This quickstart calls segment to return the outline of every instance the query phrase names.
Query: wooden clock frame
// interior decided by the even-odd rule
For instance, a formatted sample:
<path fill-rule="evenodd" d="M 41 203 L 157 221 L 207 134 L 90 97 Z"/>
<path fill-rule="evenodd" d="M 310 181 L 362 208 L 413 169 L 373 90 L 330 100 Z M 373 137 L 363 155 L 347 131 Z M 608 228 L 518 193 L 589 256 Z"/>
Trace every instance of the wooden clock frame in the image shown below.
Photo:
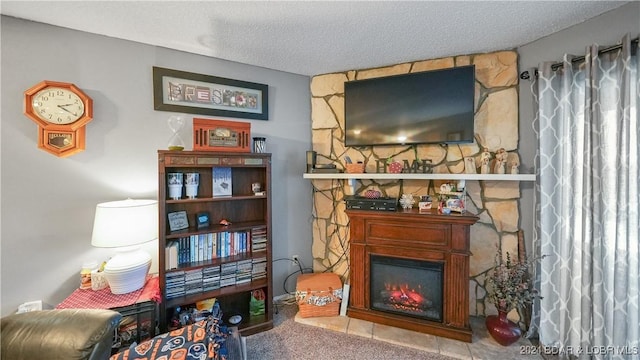
<path fill-rule="evenodd" d="M 86 125 L 93 119 L 93 104 L 92 99 L 72 83 L 50 81 L 46 80 L 37 84 L 25 91 L 24 96 L 24 114 L 38 125 L 38 148 L 48 152 L 59 157 L 66 157 L 85 150 L 85 134 Z M 54 88 L 64 88 L 69 90 L 76 94 L 81 100 L 84 106 L 84 113 L 79 119 L 72 123 L 68 124 L 53 124 L 43 120 L 37 115 L 32 103 L 33 97 L 41 91 L 49 87 Z"/>

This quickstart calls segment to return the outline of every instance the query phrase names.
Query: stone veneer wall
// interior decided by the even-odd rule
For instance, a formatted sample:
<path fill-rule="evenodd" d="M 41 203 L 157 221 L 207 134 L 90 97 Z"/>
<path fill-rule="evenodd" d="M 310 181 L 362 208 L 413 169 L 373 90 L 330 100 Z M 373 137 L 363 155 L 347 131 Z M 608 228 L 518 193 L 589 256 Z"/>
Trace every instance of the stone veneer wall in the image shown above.
<path fill-rule="evenodd" d="M 379 68 L 349 71 L 315 76 L 311 80 L 312 108 L 312 134 L 313 150 L 317 152 L 317 162 L 321 164 L 333 163 L 344 170 L 344 159 L 347 155 L 354 161 L 364 161 L 367 172 L 375 173 L 376 160 L 392 159 L 397 160 L 432 159 L 435 173 L 464 173 L 463 157 L 475 157 L 477 165 L 482 148 L 487 147 L 492 155 L 501 147 L 509 153 L 507 165 L 518 160 L 518 134 L 517 53 L 513 51 L 500 51 L 492 53 L 468 55 L 405 63 Z M 458 145 L 383 146 L 348 148 L 344 146 L 344 82 L 355 80 L 460 66 L 474 64 L 476 73 L 475 94 L 475 143 Z M 495 308 L 485 300 L 485 276 L 494 263 L 497 250 L 517 255 L 518 243 L 520 190 L 518 181 L 475 181 L 465 181 L 468 195 L 466 208 L 481 219 L 471 229 L 470 288 L 470 315 L 485 315 L 496 312 Z M 345 212 L 344 195 L 350 195 L 352 190 L 347 180 L 313 180 L 313 268 L 315 272 L 331 271 L 340 275 L 344 281 L 349 278 L 349 220 Z M 358 195 L 369 189 L 380 190 L 384 196 L 397 197 L 401 194 L 410 193 L 416 196 L 428 194 L 431 187 L 438 189 L 442 181 L 417 180 L 357 180 L 353 191 Z M 517 313 L 511 313 L 509 318 L 518 319 Z"/>

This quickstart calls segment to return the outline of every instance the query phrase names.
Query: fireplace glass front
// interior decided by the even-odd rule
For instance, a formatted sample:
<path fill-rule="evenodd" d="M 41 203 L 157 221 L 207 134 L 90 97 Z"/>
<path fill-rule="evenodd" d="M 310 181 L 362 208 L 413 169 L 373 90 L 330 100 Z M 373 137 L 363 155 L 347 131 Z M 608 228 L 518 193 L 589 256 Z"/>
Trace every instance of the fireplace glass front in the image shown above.
<path fill-rule="evenodd" d="M 433 321 L 442 322 L 443 314 L 443 263 L 419 260 L 405 259 L 375 255 L 370 255 L 370 303 L 371 309 Z"/>

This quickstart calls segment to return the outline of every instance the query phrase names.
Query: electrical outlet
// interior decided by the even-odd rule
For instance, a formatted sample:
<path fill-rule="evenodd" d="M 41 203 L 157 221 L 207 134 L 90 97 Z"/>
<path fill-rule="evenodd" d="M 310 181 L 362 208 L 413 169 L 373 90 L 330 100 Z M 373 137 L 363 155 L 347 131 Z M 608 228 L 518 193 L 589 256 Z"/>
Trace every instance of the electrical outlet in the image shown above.
<path fill-rule="evenodd" d="M 292 255 L 291 259 L 292 261 L 292 266 L 299 266 L 299 255 Z"/>

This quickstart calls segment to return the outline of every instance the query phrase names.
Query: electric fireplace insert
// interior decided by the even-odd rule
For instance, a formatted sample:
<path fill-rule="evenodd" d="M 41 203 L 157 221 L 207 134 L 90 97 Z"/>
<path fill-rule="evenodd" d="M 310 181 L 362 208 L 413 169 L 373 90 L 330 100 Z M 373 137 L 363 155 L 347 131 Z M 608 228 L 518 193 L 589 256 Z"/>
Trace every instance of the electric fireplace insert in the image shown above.
<path fill-rule="evenodd" d="M 442 322 L 443 316 L 443 264 L 438 262 L 398 258 L 385 256 L 370 255 L 370 309 L 408 316 L 431 321 Z"/>

